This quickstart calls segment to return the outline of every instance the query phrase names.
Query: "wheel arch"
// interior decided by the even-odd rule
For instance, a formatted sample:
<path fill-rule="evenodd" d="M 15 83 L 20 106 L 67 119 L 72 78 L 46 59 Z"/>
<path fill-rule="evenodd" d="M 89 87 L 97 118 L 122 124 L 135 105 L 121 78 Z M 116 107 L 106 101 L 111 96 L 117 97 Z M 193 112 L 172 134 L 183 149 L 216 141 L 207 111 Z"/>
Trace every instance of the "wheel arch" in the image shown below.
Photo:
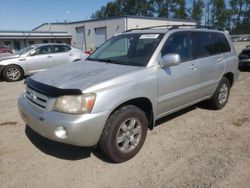
<path fill-rule="evenodd" d="M 136 97 L 138 98 L 131 99 L 124 102 L 118 105 L 113 109 L 109 115 L 109 117 L 116 111 L 122 107 L 128 105 L 133 105 L 137 107 L 143 111 L 144 111 L 148 121 L 148 128 L 150 128 L 152 130 L 154 126 L 154 118 L 153 107 L 152 103 L 148 98 L 144 97 Z"/>
<path fill-rule="evenodd" d="M 225 74 L 222 76 L 228 79 L 230 83 L 230 88 L 234 83 L 234 74 L 231 72 L 229 72 Z"/>

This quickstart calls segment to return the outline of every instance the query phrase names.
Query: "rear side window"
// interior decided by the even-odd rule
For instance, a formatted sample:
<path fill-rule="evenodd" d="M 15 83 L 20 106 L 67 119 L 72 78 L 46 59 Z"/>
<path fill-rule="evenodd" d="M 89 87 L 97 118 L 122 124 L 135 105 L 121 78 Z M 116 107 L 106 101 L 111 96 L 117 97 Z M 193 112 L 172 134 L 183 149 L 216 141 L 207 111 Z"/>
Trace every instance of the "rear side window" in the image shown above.
<path fill-rule="evenodd" d="M 211 33 L 212 38 L 215 44 L 215 46 L 219 51 L 219 53 L 223 53 L 231 51 L 231 48 L 228 41 L 225 36 L 226 35 L 224 35 L 220 33 Z"/>
<path fill-rule="evenodd" d="M 189 32 L 178 32 L 169 36 L 162 50 L 162 56 L 163 56 L 169 53 L 174 53 L 179 54 L 182 62 L 187 61 L 193 58 L 192 52 L 192 48 L 190 34 Z"/>
<path fill-rule="evenodd" d="M 221 33 L 209 32 L 192 32 L 194 47 L 195 45 L 195 53 L 197 58 L 205 57 L 218 54 L 227 52 L 231 51 L 231 49 L 228 41 L 225 36 Z"/>
<path fill-rule="evenodd" d="M 211 37 L 210 39 L 210 34 L 207 32 L 193 32 L 194 43 L 195 47 L 196 57 L 204 57 L 216 54 L 217 52 L 218 54 L 218 49 L 215 48 L 214 43 L 212 39 Z"/>
<path fill-rule="evenodd" d="M 66 52 L 71 50 L 72 49 L 68 46 L 62 45 L 55 45 L 53 46 L 54 48 L 54 52 L 57 53 Z"/>

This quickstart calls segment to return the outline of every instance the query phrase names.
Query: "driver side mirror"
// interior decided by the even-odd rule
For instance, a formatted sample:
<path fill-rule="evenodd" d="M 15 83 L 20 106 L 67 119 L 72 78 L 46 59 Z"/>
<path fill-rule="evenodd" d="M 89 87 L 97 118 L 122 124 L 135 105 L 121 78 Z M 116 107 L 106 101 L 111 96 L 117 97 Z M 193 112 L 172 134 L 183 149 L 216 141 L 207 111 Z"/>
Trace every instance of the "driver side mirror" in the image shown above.
<path fill-rule="evenodd" d="M 36 50 L 34 50 L 30 52 L 29 55 L 32 56 L 36 55 Z"/>
<path fill-rule="evenodd" d="M 172 53 L 171 53 L 164 55 L 161 59 L 160 64 L 161 68 L 173 66 L 179 65 L 181 61 L 180 59 L 180 55 L 178 54 Z"/>

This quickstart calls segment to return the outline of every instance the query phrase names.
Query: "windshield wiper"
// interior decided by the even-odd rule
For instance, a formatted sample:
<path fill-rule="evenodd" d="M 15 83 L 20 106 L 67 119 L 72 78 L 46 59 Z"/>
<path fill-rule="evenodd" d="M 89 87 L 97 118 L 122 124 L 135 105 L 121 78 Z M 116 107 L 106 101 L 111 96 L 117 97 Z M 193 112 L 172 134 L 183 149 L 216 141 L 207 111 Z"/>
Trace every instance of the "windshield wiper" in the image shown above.
<path fill-rule="evenodd" d="M 87 60 L 94 61 L 102 62 L 114 64 L 126 65 L 130 65 L 128 62 L 116 60 L 108 58 L 104 59 L 92 58 L 87 58 Z"/>

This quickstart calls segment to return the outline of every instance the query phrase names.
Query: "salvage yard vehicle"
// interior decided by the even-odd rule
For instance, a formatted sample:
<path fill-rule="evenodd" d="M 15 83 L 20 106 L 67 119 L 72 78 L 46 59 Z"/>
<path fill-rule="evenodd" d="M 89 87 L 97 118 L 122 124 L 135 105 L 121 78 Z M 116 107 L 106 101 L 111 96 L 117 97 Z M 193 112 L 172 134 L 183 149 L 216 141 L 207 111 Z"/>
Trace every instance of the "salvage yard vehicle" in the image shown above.
<path fill-rule="evenodd" d="M 245 46 L 247 47 L 243 49 L 239 55 L 239 69 L 243 69 L 249 67 L 250 67 L 250 45 L 247 45 L 249 46 Z"/>
<path fill-rule="evenodd" d="M 42 72 L 26 79 L 26 90 L 19 98 L 18 103 L 19 113 L 28 126 L 41 135 L 55 141 L 80 146 L 96 146 L 114 162 L 121 162 L 129 160 L 139 152 L 145 140 L 148 128 L 153 128 L 156 120 L 187 107 L 208 99 L 211 108 L 220 109 L 224 107 L 228 100 L 230 89 L 237 79 L 239 74 L 238 65 L 238 58 L 233 45 L 227 33 L 217 30 L 213 30 L 205 28 L 177 26 L 162 26 L 149 28 L 129 30 L 110 39 L 87 58 L 86 63 L 79 62 L 73 65 L 67 65 Z"/>
<path fill-rule="evenodd" d="M 7 56 L 0 58 L 0 74 L 5 80 L 10 82 L 15 81 L 21 80 L 24 76 L 31 75 L 37 72 L 39 72 L 52 67 L 81 60 L 88 56 L 80 50 L 64 44 L 50 43 L 40 44 L 32 45 L 23 49 L 17 53 L 12 55 Z"/>

